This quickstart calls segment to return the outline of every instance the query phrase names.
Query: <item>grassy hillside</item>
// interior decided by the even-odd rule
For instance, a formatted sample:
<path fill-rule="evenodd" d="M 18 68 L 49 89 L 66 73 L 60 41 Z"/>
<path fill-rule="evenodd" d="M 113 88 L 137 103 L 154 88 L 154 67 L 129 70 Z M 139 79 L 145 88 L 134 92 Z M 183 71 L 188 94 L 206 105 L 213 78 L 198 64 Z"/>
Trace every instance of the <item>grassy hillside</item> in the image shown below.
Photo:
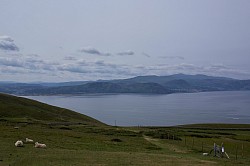
<path fill-rule="evenodd" d="M 98 125 L 102 125 L 102 123 L 92 118 L 85 115 L 62 108 L 52 106 L 32 100 L 24 98 L 12 96 L 4 94 L 0 94 L 0 119 L 1 121 L 5 121 L 28 122 L 55 123 L 55 122 L 59 123 L 70 122 L 87 124 Z"/>
<path fill-rule="evenodd" d="M 64 109 L 43 104 L 32 100 L 1 94 L 0 99 L 0 166 L 65 166 L 73 165 L 77 166 L 92 165 L 109 165 L 114 166 L 121 165 L 141 166 L 150 165 L 154 166 L 177 165 L 191 166 L 196 165 L 202 166 L 227 165 L 231 166 L 238 165 L 249 165 L 250 161 L 250 134 L 249 125 L 217 124 L 201 124 L 171 127 L 116 127 L 105 125 L 89 117 Z M 231 159 L 214 157 L 212 152 L 209 156 L 203 156 L 202 153 L 209 153 L 213 147 L 214 143 L 220 145 L 224 142 L 225 150 Z M 24 144 L 24 147 L 15 147 L 14 144 L 17 140 L 25 140 L 26 137 L 47 145 L 47 149 L 40 149 L 34 148 L 34 144 Z M 19 123 L 21 122 L 31 122 L 29 123 Z M 52 125 L 51 122 L 57 122 Z"/>

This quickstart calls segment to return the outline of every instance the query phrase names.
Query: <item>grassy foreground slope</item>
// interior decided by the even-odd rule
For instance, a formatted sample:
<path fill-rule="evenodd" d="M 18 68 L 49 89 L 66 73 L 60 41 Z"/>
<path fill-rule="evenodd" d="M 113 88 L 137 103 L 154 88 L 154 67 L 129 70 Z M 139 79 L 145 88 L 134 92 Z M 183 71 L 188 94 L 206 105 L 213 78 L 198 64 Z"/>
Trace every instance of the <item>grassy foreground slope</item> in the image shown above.
<path fill-rule="evenodd" d="M 114 127 L 103 124 L 89 117 L 74 112 L 69 110 L 54 107 L 31 100 L 5 95 L 0 95 L 0 115 L 1 119 L 0 124 L 0 166 L 64 166 L 75 165 L 73 166 L 92 165 L 109 165 L 113 166 L 122 165 L 139 165 L 143 166 L 148 165 L 156 166 L 175 165 L 198 165 L 202 166 L 217 165 L 248 165 L 250 162 L 250 130 L 245 125 L 237 126 L 237 129 L 232 129 L 233 125 L 226 129 L 221 129 L 216 125 L 195 125 L 172 127 Z M 218 144 L 224 143 L 226 152 L 230 155 L 230 159 L 213 157 L 213 155 L 206 156 L 202 156 L 202 152 L 209 152 L 213 147 L 214 142 Z M 27 137 L 47 145 L 47 149 L 38 149 L 34 148 L 34 144 L 26 144 L 21 148 L 14 147 L 14 143 L 18 140 L 23 140 Z M 23 109 L 26 114 L 19 114 Z M 238 156 L 236 161 L 236 151 Z"/>
<path fill-rule="evenodd" d="M 104 124 L 92 118 L 87 116 L 70 110 L 49 105 L 32 100 L 20 97 L 17 97 L 9 95 L 4 94 L 0 94 L 0 120 L 4 121 L 5 120 L 12 120 L 18 122 L 31 122 L 29 123 L 36 122 L 47 123 L 51 122 L 56 123 L 61 123 L 65 122 L 70 123 L 70 122 L 75 123 L 82 123 L 96 125 L 102 125 Z"/>

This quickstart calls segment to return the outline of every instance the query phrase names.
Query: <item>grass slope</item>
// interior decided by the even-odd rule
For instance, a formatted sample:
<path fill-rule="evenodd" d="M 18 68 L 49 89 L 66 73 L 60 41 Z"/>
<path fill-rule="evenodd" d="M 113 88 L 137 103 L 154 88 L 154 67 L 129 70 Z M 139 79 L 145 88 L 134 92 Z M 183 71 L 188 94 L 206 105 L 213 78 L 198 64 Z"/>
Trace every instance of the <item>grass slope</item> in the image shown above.
<path fill-rule="evenodd" d="M 30 122 L 53 123 L 64 123 L 68 122 L 68 123 L 72 122 L 77 123 L 82 123 L 96 125 L 103 125 L 102 123 L 92 118 L 85 115 L 62 108 L 52 106 L 32 100 L 24 98 L 12 96 L 4 94 L 0 94 L 0 120 L 4 121 L 5 120 L 10 120 L 18 122 Z"/>
<path fill-rule="evenodd" d="M 77 166 L 92 165 L 109 165 L 114 166 L 121 165 L 137 165 L 141 166 L 150 165 L 154 166 L 177 165 L 193 166 L 194 165 L 206 166 L 223 165 L 249 165 L 250 161 L 250 134 L 249 125 L 213 124 L 204 124 L 170 127 L 114 127 L 106 125 L 86 116 L 64 109 L 54 107 L 31 100 L 5 95 L 0 95 L 0 114 L 2 121 L 0 121 L 0 166 L 45 166 L 64 166 L 73 165 Z M 202 152 L 209 152 L 213 147 L 213 143 L 220 145 L 223 141 L 226 151 L 231 159 L 213 157 L 213 155 L 206 156 L 202 156 Z M 27 137 L 47 145 L 47 149 L 38 149 L 34 148 L 34 144 L 26 144 L 21 148 L 14 147 L 14 143 L 18 140 L 23 140 Z M 25 119 L 33 123 L 18 123 L 21 119 Z M 63 122 L 76 122 L 85 122 L 83 123 L 60 123 Z M 60 122 L 53 125 L 50 122 Z M 15 126 L 19 127 L 17 130 Z"/>

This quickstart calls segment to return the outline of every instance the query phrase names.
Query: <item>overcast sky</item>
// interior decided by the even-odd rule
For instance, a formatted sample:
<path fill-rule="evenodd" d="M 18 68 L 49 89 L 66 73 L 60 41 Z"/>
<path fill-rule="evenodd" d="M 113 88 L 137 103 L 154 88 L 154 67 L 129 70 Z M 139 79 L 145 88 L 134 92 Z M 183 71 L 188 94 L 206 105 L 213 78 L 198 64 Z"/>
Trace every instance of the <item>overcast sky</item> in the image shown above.
<path fill-rule="evenodd" d="M 118 0 L 24 0 L 0 0 L 0 81 L 17 81 L 21 82 L 44 81 L 50 82 L 107 79 L 126 78 L 141 75 L 167 75 L 179 73 L 190 74 L 202 74 L 231 77 L 242 79 L 250 79 L 250 0 L 244 0 Z"/>

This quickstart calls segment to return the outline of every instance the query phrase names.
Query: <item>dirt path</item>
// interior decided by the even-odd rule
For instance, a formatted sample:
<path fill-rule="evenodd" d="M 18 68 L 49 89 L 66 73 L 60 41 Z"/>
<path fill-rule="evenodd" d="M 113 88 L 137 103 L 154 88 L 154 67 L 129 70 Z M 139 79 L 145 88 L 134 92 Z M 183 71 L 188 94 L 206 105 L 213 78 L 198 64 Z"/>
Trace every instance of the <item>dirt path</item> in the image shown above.
<path fill-rule="evenodd" d="M 213 165 L 217 165 L 217 163 L 212 161 L 204 160 L 188 156 L 189 153 L 192 153 L 192 151 L 186 150 L 186 149 L 176 145 L 164 142 L 164 143 L 160 141 L 162 140 L 152 138 L 144 135 L 144 139 L 153 144 L 161 148 L 168 153 L 170 153 L 167 155 L 171 155 L 174 158 L 178 158 L 176 159 L 180 160 L 195 161 L 193 162 L 198 163 L 194 165 L 203 165 L 208 166 Z"/>
<path fill-rule="evenodd" d="M 144 139 L 153 144 L 159 147 L 168 151 L 171 151 L 177 153 L 188 153 L 189 151 L 179 147 L 173 144 L 163 143 L 158 139 L 155 139 L 144 135 L 144 137 L 143 135 Z"/>

